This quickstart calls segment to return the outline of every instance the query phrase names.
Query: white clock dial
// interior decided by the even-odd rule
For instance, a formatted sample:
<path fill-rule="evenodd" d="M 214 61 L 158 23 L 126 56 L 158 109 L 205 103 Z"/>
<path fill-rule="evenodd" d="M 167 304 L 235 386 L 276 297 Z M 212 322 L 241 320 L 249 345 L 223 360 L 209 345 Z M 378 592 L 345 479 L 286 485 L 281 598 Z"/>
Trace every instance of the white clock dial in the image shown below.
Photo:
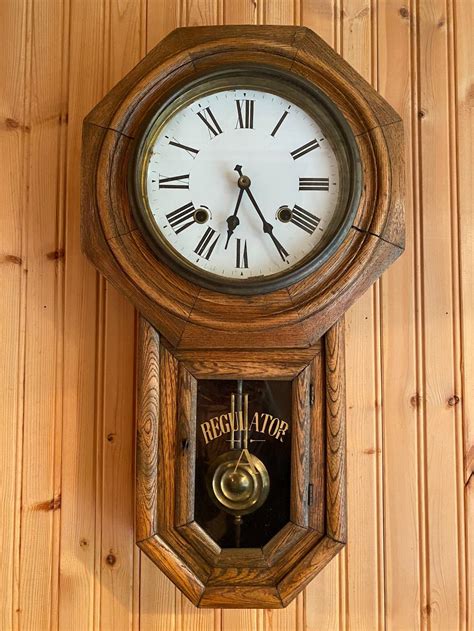
<path fill-rule="evenodd" d="M 341 213 L 342 193 L 347 187 L 347 174 L 326 119 L 309 113 L 298 104 L 272 90 L 223 87 L 184 101 L 150 131 L 142 160 L 142 193 L 151 223 L 159 240 L 180 263 L 197 272 L 236 283 L 284 275 L 308 260 L 327 239 Z"/>

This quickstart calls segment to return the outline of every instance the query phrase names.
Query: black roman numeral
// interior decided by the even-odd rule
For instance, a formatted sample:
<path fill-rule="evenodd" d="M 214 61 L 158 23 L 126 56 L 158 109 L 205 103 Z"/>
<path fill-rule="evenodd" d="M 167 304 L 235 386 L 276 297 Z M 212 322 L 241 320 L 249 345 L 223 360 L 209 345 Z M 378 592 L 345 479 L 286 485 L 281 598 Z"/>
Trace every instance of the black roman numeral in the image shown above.
<path fill-rule="evenodd" d="M 180 143 L 174 140 L 170 140 L 169 144 L 171 145 L 182 149 L 189 153 L 194 159 L 199 152 L 199 150 L 186 145 Z"/>
<path fill-rule="evenodd" d="M 243 100 L 236 100 L 237 112 L 238 116 L 238 120 L 236 128 L 248 128 L 253 129 L 254 115 L 254 100 L 245 99 Z"/>
<path fill-rule="evenodd" d="M 194 223 L 194 213 L 195 209 L 192 203 L 190 202 L 166 215 L 166 218 L 174 231 L 178 234 L 190 226 Z"/>
<path fill-rule="evenodd" d="M 213 239 L 214 235 L 216 235 L 216 231 L 210 227 L 208 227 L 205 232 L 194 251 L 197 254 L 208 260 L 210 257 L 216 245 L 220 235 L 218 233 L 214 240 Z"/>
<path fill-rule="evenodd" d="M 293 158 L 295 160 L 312 151 L 320 146 L 317 140 L 314 139 L 291 152 L 291 155 Z"/>
<path fill-rule="evenodd" d="M 222 130 L 219 125 L 214 115 L 209 107 L 207 107 L 201 111 L 197 112 L 198 117 L 202 120 L 207 127 L 209 131 L 210 137 L 212 138 L 222 133 Z"/>
<path fill-rule="evenodd" d="M 242 248 L 242 243 L 240 238 L 236 238 L 236 268 L 242 269 L 243 268 L 248 268 L 248 264 L 247 243 L 245 239 L 244 243 Z"/>
<path fill-rule="evenodd" d="M 303 178 L 299 177 L 299 190 L 302 191 L 308 190 L 321 191 L 329 191 L 329 178 Z"/>
<path fill-rule="evenodd" d="M 295 225 L 305 231 L 309 234 L 313 234 L 314 230 L 316 229 L 320 222 L 320 218 L 299 206 L 295 205 L 292 211 L 292 216 L 290 221 Z"/>
<path fill-rule="evenodd" d="M 271 136 L 275 136 L 286 117 L 289 113 L 288 111 L 284 111 L 284 112 L 271 133 Z"/>
<path fill-rule="evenodd" d="M 159 178 L 159 187 L 162 189 L 189 189 L 189 174 L 184 174 L 186 175 L 181 175 L 169 177 Z"/>

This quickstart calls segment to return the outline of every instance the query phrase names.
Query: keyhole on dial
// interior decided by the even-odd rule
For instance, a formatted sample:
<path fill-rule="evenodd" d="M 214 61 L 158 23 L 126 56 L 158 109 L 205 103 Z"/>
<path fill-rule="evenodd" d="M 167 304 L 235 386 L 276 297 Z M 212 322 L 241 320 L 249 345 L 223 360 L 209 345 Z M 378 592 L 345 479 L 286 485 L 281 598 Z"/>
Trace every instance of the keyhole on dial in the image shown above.
<path fill-rule="evenodd" d="M 204 224 L 208 221 L 210 217 L 210 213 L 208 208 L 204 206 L 201 206 L 194 211 L 193 217 L 196 223 L 200 224 Z"/>
<path fill-rule="evenodd" d="M 278 210 L 276 215 L 277 219 L 283 223 L 288 223 L 291 221 L 292 217 L 292 213 L 291 209 L 287 206 L 281 206 Z"/>

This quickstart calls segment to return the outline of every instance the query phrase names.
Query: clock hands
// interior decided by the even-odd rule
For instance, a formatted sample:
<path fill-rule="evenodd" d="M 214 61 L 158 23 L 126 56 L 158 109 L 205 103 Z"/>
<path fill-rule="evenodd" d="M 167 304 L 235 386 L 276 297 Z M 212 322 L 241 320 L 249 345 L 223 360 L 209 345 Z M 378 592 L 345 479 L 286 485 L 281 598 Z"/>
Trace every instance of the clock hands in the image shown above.
<path fill-rule="evenodd" d="M 233 215 L 229 216 L 226 220 L 228 226 L 227 233 L 227 238 L 224 250 L 227 249 L 228 244 L 231 237 L 235 229 L 240 223 L 239 219 L 237 215 L 242 198 L 244 190 L 245 189 L 241 188 L 239 194 Z"/>
<path fill-rule="evenodd" d="M 285 261 L 289 254 L 278 240 L 273 233 L 273 226 L 266 220 L 259 207 L 250 189 L 251 179 L 243 174 L 241 165 L 236 165 L 235 169 L 239 174 L 238 186 L 240 187 L 241 191 L 245 190 L 250 200 L 261 220 L 263 225 L 263 231 L 270 236 L 277 250 L 283 261 Z"/>

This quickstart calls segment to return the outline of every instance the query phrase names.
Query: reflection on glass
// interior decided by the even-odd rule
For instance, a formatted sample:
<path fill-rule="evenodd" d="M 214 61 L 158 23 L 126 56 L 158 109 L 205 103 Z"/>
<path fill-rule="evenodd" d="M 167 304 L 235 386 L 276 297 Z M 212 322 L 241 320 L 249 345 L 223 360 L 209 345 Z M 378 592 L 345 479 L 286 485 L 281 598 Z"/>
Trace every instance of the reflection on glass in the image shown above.
<path fill-rule="evenodd" d="M 195 499 L 195 519 L 221 547 L 260 547 L 269 541 L 289 520 L 291 457 L 291 382 L 286 381 L 199 380 L 197 390 L 197 445 Z"/>

